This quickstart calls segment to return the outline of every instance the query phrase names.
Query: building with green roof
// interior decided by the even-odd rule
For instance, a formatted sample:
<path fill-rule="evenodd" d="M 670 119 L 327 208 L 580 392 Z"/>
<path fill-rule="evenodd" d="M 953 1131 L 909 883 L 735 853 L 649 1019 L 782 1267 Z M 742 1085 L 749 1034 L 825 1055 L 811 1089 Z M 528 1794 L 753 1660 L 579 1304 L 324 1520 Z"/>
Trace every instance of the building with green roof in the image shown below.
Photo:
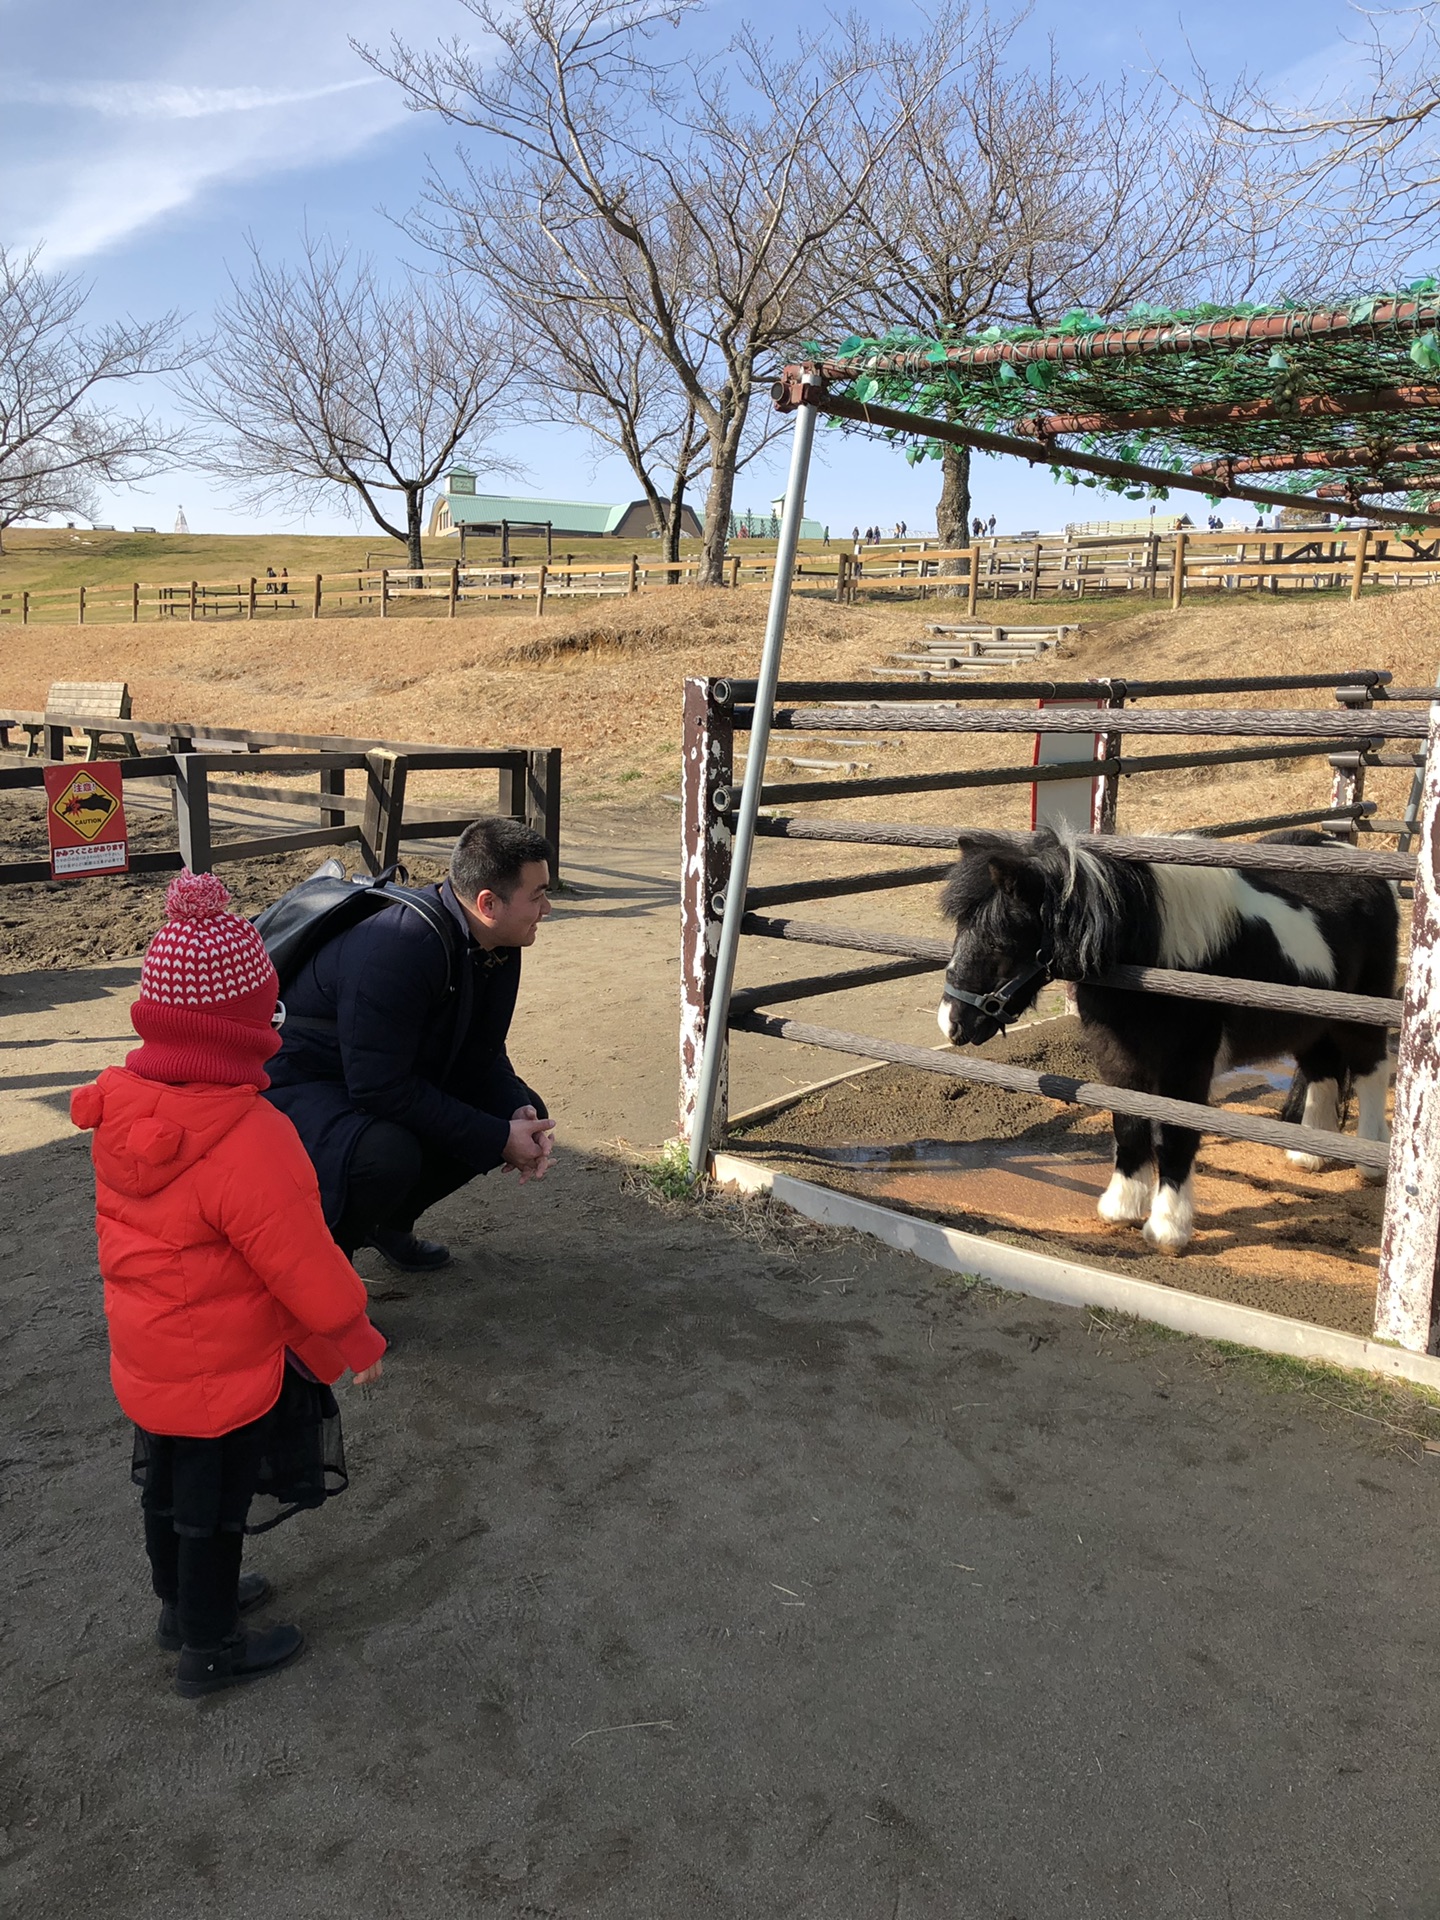
<path fill-rule="evenodd" d="M 610 504 L 477 493 L 475 472 L 460 465 L 450 468 L 445 488 L 436 499 L 430 518 L 429 536 L 433 538 L 451 534 L 544 531 L 548 526 L 554 537 L 647 539 L 659 536 L 650 504 L 644 500 Z M 702 523 L 688 504 L 682 508 L 682 533 L 695 538 L 702 537 Z"/>

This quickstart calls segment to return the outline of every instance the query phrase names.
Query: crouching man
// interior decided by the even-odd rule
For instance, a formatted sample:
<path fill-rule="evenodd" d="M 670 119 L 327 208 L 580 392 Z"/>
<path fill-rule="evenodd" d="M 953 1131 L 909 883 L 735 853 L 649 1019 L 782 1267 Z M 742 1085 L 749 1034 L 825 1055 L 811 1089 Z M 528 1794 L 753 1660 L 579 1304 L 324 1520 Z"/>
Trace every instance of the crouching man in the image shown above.
<path fill-rule="evenodd" d="M 545 1176 L 554 1140 L 542 1099 L 518 1078 L 506 1054 L 506 1040 L 519 986 L 521 949 L 532 944 L 549 911 L 550 850 L 544 838 L 522 822 L 502 817 L 478 819 L 460 836 L 445 883 L 420 890 L 431 913 L 398 902 L 346 929 L 319 949 L 286 987 L 282 1051 L 269 1064 L 269 1099 L 292 1120 L 316 1170 L 328 1224 L 346 1254 L 369 1244 L 402 1271 L 442 1268 L 450 1258 L 447 1247 L 415 1236 L 415 1223 L 427 1209 L 477 1176 L 505 1164 L 526 1180 Z"/>

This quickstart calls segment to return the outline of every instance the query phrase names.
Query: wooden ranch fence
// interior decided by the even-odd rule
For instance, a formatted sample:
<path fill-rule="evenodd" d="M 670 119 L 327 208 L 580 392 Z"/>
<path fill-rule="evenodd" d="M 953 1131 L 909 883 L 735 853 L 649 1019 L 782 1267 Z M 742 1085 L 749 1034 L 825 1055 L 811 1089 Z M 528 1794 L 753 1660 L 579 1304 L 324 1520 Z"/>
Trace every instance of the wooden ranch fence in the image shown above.
<path fill-rule="evenodd" d="M 1074 598 L 1119 592 L 1166 599 L 1175 607 L 1197 592 L 1331 590 L 1357 598 L 1364 587 L 1440 584 L 1440 536 L 1406 538 L 1364 529 L 1348 533 L 1216 534 L 1185 532 L 1146 536 L 991 537 L 951 550 L 929 542 L 802 553 L 793 572 L 796 587 L 847 602 L 888 596 L 963 602 L 972 617 L 980 600 Z M 634 596 L 696 583 L 701 562 L 641 559 L 602 563 L 571 553 L 536 562 L 452 563 L 418 569 L 395 567 L 213 582 L 88 584 L 65 588 L 0 591 L 0 621 L 83 624 L 175 620 L 319 618 L 358 613 L 386 617 L 404 607 L 450 617 L 487 602 L 516 602 L 542 616 L 551 600 Z M 725 585 L 732 589 L 768 589 L 773 583 L 774 557 L 747 552 L 743 541 L 726 561 Z"/>
<path fill-rule="evenodd" d="M 479 809 L 449 818 L 425 814 L 407 795 L 411 775 L 426 772 L 496 769 L 499 778 L 498 811 L 531 824 L 548 839 L 558 863 L 561 820 L 561 749 L 552 747 L 484 749 L 208 728 L 198 723 L 127 721 L 137 740 L 162 750 L 118 761 L 124 785 L 155 783 L 172 794 L 177 844 L 173 849 L 134 851 L 129 864 L 136 871 L 209 870 L 219 864 L 311 849 L 355 846 L 371 873 L 396 863 L 405 841 L 458 837 Z M 218 839 L 211 812 L 216 796 L 288 809 L 315 809 L 316 827 L 303 828 L 276 819 L 277 832 Z M 34 759 L 0 769 L 0 792 L 44 788 L 44 762 Z M 64 760 L 68 735 L 83 724 L 79 717 L 44 715 L 47 760 Z M 50 879 L 49 858 L 0 863 L 0 885 Z M 260 783 L 316 775 L 315 788 Z M 25 717 L 0 718 L 1 739 Z"/>
<path fill-rule="evenodd" d="M 1093 760 L 835 781 L 774 782 L 762 785 L 756 832 L 763 836 L 880 848 L 934 849 L 942 862 L 746 889 L 743 935 L 851 952 L 865 964 L 733 993 L 726 1026 L 1013 1091 L 1162 1121 L 1389 1171 L 1375 1323 L 1376 1337 L 1421 1353 L 1431 1350 L 1440 1209 L 1440 971 L 1440 708 L 1433 689 L 1395 689 L 1384 672 L 1366 670 L 1331 676 L 1136 682 L 970 683 L 936 692 L 866 683 L 782 683 L 776 692 L 775 730 L 1013 734 L 1031 738 L 1039 731 L 1096 734 L 1100 744 Z M 1317 1013 L 1400 1029 L 1391 1147 L 1256 1116 L 1151 1096 L 797 1020 L 765 1009 L 945 968 L 951 943 L 791 917 L 772 910 L 808 901 L 937 882 L 957 855 L 956 828 L 814 818 L 779 810 L 802 802 L 986 788 L 1092 776 L 1096 833 L 1080 839 L 1137 862 L 1308 872 L 1360 870 L 1414 886 L 1412 954 L 1402 999 L 1368 997 L 1157 968 L 1117 968 L 1101 984 L 1205 1001 Z M 733 776 L 734 738 L 753 724 L 757 683 L 693 678 L 685 686 L 683 777 L 681 1123 L 690 1132 L 711 1005 L 739 794 Z M 1323 759 L 1331 769 L 1331 804 L 1263 819 L 1215 823 L 1183 838 L 1132 837 L 1115 832 L 1119 782 L 1151 772 L 1279 759 Z M 1137 712 L 1136 699 L 1304 690 L 1335 690 L 1336 711 L 1193 708 Z M 1372 765 L 1412 767 L 1416 776 L 1405 820 L 1381 821 L 1363 795 L 1363 769 Z M 1322 823 L 1336 836 L 1332 848 L 1213 844 L 1234 835 L 1304 823 Z M 1130 739 L 1226 738 L 1250 744 L 1164 753 L 1132 752 Z M 995 710 L 991 702 L 1029 698 L 1090 700 L 1090 707 Z M 723 1139 L 727 1088 L 722 1070 L 713 1146 Z M 1394 836 L 1413 851 L 1373 851 L 1376 836 Z"/>

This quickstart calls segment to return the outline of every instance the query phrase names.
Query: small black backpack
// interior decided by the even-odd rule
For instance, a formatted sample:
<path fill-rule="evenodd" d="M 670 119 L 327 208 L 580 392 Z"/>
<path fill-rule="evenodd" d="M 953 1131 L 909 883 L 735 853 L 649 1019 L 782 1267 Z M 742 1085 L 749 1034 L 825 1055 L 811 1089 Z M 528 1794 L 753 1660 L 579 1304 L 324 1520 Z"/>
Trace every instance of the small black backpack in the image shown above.
<path fill-rule="evenodd" d="M 377 875 L 348 878 L 339 859 L 331 859 L 256 916 L 254 922 L 279 976 L 282 995 L 308 961 L 325 945 L 361 921 L 390 906 L 399 905 L 416 912 L 440 939 L 446 955 L 446 994 L 454 988 L 456 972 L 456 931 L 450 915 L 437 903 L 402 883 L 406 869 L 394 865 Z"/>

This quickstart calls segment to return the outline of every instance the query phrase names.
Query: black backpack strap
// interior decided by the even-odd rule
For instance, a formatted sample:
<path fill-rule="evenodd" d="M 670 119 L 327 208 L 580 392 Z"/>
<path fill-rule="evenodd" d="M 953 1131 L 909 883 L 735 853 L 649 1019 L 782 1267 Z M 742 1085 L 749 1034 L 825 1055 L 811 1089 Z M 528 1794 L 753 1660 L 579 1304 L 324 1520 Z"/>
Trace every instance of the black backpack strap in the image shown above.
<path fill-rule="evenodd" d="M 446 973 L 445 994 L 455 998 L 454 1018 L 450 1042 L 439 1081 L 447 1080 L 467 1036 L 473 999 L 473 976 L 463 954 L 456 953 L 458 931 L 453 917 L 442 904 L 408 888 L 386 886 L 384 890 L 390 901 L 419 913 L 440 939 L 446 955 Z"/>
<path fill-rule="evenodd" d="M 386 901 L 417 912 L 440 938 L 446 957 L 445 991 L 447 995 L 455 990 L 457 983 L 456 927 L 453 918 L 442 905 L 406 888 L 386 886 L 383 893 Z"/>
<path fill-rule="evenodd" d="M 469 984 L 469 969 L 457 962 L 455 925 L 452 917 L 442 906 L 407 888 L 387 884 L 390 874 L 405 870 L 394 867 L 376 878 L 371 890 L 372 898 L 378 896 L 384 905 L 395 905 L 419 914 L 440 940 L 445 953 L 446 967 L 444 994 L 449 999 L 460 988 L 455 1028 L 442 1077 L 447 1077 L 460 1049 L 468 1024 L 469 996 L 464 990 Z M 338 1022 L 333 1017 L 288 1015 L 285 1024 L 293 1032 L 330 1036 L 337 1034 Z"/>

